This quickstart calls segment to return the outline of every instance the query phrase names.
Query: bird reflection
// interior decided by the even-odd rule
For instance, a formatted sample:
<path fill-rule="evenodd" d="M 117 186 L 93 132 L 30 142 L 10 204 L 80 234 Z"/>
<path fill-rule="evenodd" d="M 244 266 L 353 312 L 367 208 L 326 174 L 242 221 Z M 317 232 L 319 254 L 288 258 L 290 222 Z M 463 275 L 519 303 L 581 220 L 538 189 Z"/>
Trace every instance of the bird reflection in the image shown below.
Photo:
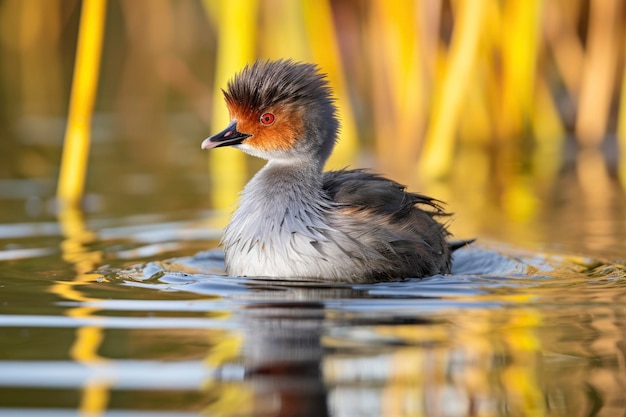
<path fill-rule="evenodd" d="M 298 416 L 328 416 L 327 393 L 321 369 L 321 362 L 325 352 L 322 342 L 324 320 L 324 304 L 315 302 L 294 303 L 263 303 L 246 307 L 242 312 L 244 334 L 245 339 L 242 350 L 246 376 L 246 382 L 252 386 L 254 391 L 255 415 L 264 414 L 283 417 Z"/>

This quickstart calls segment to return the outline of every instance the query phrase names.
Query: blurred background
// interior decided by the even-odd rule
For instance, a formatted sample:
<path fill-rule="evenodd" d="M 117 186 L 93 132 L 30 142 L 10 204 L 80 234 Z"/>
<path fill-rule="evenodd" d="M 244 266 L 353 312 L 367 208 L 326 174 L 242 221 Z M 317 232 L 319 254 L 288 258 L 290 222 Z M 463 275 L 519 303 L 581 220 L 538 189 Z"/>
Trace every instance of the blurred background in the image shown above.
<path fill-rule="evenodd" d="M 626 49 L 625 0 L 431 0 L 427 1 L 339 0 L 204 0 L 0 0 L 0 223 L 47 222 L 56 217 L 55 196 L 67 123 L 82 9 L 90 2 L 102 4 L 102 12 L 91 17 L 104 26 L 95 102 L 89 130 L 91 142 L 82 209 L 90 219 L 145 215 L 166 219 L 214 216 L 223 223 L 244 183 L 264 163 L 232 150 L 200 151 L 201 140 L 224 127 L 227 120 L 220 89 L 235 72 L 256 59 L 290 58 L 317 63 L 328 75 L 337 95 L 342 121 L 342 139 L 327 168 L 370 167 L 410 187 L 444 200 L 455 214 L 450 229 L 460 237 L 485 237 L 546 250 L 562 250 L 623 259 L 626 231 L 624 192 L 626 179 L 626 83 L 624 59 Z"/>

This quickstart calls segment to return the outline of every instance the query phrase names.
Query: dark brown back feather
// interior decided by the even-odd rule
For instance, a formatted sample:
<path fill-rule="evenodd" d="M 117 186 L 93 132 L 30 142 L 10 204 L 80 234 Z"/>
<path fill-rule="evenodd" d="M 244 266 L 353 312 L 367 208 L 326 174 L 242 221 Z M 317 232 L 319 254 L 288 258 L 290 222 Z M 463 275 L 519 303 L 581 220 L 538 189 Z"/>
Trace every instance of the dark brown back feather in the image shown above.
<path fill-rule="evenodd" d="M 450 215 L 443 210 L 440 201 L 421 194 L 407 192 L 401 184 L 365 170 L 342 170 L 325 172 L 323 179 L 323 188 L 330 199 L 336 203 L 348 213 L 352 213 L 351 219 L 358 219 L 364 224 L 380 230 L 387 229 L 386 236 L 397 236 L 393 239 L 379 242 L 381 253 L 385 253 L 389 260 L 380 270 L 371 272 L 383 279 L 406 276 L 423 276 L 450 272 L 450 249 L 445 239 L 449 234 L 445 225 L 436 221 L 436 217 Z"/>
<path fill-rule="evenodd" d="M 367 209 L 383 215 L 391 215 L 400 219 L 404 217 L 417 206 L 431 216 L 450 216 L 443 209 L 440 201 L 422 194 L 407 192 L 405 186 L 376 174 L 362 169 L 326 171 L 323 178 L 323 188 L 331 199 L 336 202 L 350 207 Z"/>

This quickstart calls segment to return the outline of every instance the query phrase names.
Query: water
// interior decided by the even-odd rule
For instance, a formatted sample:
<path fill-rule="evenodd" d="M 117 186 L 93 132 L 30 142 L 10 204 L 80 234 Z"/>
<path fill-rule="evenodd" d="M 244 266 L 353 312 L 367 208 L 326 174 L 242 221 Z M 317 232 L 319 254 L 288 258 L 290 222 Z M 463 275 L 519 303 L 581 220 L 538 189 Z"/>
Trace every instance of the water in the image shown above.
<path fill-rule="evenodd" d="M 613 182 L 581 191 L 571 170 L 539 189 L 516 189 L 498 206 L 501 190 L 462 178 L 453 190 L 424 189 L 413 183 L 409 188 L 442 198 L 456 214 L 451 227 L 458 238 L 478 237 L 477 243 L 456 253 L 453 275 L 366 285 L 349 285 L 224 277 L 222 255 L 217 246 L 227 215 L 209 210 L 211 189 L 205 159 L 197 148 L 207 129 L 203 127 L 168 139 L 142 136 L 143 141 L 127 140 L 111 133 L 92 143 L 85 211 L 56 213 L 53 196 L 61 142 L 41 143 L 48 135 L 37 136 L 37 146 L 4 134 L 0 168 L 12 167 L 0 180 L 0 417 L 185 416 L 614 416 L 626 413 L 625 277 L 626 227 L 623 191 Z M 393 177 L 410 184 L 411 172 Z"/>
<path fill-rule="evenodd" d="M 167 216 L 133 216 L 84 222 L 80 216 L 65 218 L 65 222 L 4 224 L 0 269 L 0 416 L 454 416 L 621 416 L 626 408 L 626 269 L 621 263 L 521 249 L 486 239 L 456 253 L 453 275 L 366 285 L 351 285 L 224 277 L 222 253 L 216 247 L 220 229 L 211 226 L 213 213 L 199 212 L 183 220 Z"/>

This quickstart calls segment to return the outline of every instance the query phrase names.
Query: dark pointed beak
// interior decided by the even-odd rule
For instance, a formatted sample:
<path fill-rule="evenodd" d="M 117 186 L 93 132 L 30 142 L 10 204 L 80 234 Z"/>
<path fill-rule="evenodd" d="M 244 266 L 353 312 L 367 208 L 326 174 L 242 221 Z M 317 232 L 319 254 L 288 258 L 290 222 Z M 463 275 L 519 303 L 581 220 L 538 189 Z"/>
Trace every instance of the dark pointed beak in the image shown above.
<path fill-rule="evenodd" d="M 201 145 L 201 149 L 209 149 L 226 146 L 231 146 L 241 144 L 244 140 L 252 135 L 239 132 L 237 129 L 237 121 L 233 120 L 224 130 L 204 140 Z"/>

